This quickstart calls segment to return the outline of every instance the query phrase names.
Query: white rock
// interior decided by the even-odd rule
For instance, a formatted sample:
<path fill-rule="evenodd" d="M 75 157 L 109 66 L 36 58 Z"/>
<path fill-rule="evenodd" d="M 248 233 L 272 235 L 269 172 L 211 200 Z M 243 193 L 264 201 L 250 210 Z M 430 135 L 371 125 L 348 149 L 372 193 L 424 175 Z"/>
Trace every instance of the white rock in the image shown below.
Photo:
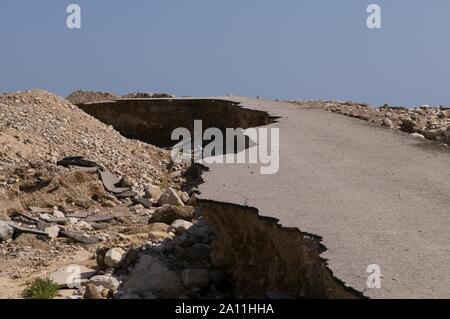
<path fill-rule="evenodd" d="M 201 288 L 205 287 L 209 284 L 210 280 L 210 275 L 208 270 L 200 269 L 187 269 L 182 272 L 181 276 L 183 283 L 184 286 L 189 289 L 196 287 Z"/>
<path fill-rule="evenodd" d="M 99 275 L 91 278 L 90 277 L 89 283 L 90 283 L 96 286 L 100 286 L 100 285 L 107 289 L 109 289 L 116 292 L 120 285 L 120 282 L 115 278 L 111 276 L 105 275 Z"/>
<path fill-rule="evenodd" d="M 411 136 L 417 137 L 423 139 L 425 139 L 425 136 L 419 133 L 412 133 Z"/>
<path fill-rule="evenodd" d="M 53 225 L 53 226 L 48 227 L 44 230 L 48 235 L 50 238 L 54 239 L 58 237 L 60 229 L 57 225 Z"/>
<path fill-rule="evenodd" d="M 149 185 L 147 186 L 146 187 L 146 197 L 150 199 L 154 199 L 157 202 L 162 194 L 160 187 L 153 185 Z"/>
<path fill-rule="evenodd" d="M 189 202 L 190 198 L 189 194 L 186 192 L 181 192 L 180 197 L 182 201 L 186 204 Z"/>
<path fill-rule="evenodd" d="M 158 204 L 161 206 L 167 204 L 175 206 L 185 206 L 183 202 L 179 197 L 175 190 L 171 188 L 169 188 L 164 191 L 164 192 L 160 197 L 158 201 Z"/>
<path fill-rule="evenodd" d="M 80 221 L 74 225 L 74 228 L 78 230 L 91 230 L 93 229 L 91 225 L 85 221 Z"/>
<path fill-rule="evenodd" d="M 54 210 L 53 212 L 53 216 L 59 218 L 65 218 L 65 217 L 64 213 L 58 210 Z"/>
<path fill-rule="evenodd" d="M 6 241 L 12 238 L 14 231 L 14 229 L 5 222 L 1 221 L 0 222 L 0 242 L 2 241 Z"/>
<path fill-rule="evenodd" d="M 181 281 L 177 273 L 168 269 L 159 259 L 149 255 L 143 255 L 132 272 L 128 280 L 124 285 L 124 289 L 132 289 L 136 292 L 145 292 L 150 290 L 154 291 L 169 292 L 179 292 L 182 288 Z"/>
<path fill-rule="evenodd" d="M 114 268 L 118 267 L 123 259 L 126 252 L 123 249 L 119 248 L 113 248 L 108 251 L 105 255 L 104 262 L 108 267 Z"/>
<path fill-rule="evenodd" d="M 79 288 L 82 282 L 85 281 L 95 275 L 96 271 L 88 268 L 84 266 L 73 264 L 74 265 L 69 265 L 61 268 L 49 274 L 47 277 L 54 282 L 61 288 L 68 288 L 72 289 L 75 288 Z"/>
<path fill-rule="evenodd" d="M 79 219 L 75 218 L 68 218 L 68 220 L 69 224 L 74 225 L 78 223 L 79 221 Z"/>
<path fill-rule="evenodd" d="M 171 229 L 173 229 L 174 230 L 176 234 L 181 235 L 187 230 L 193 226 L 193 223 L 183 220 L 175 220 L 171 225 Z"/>

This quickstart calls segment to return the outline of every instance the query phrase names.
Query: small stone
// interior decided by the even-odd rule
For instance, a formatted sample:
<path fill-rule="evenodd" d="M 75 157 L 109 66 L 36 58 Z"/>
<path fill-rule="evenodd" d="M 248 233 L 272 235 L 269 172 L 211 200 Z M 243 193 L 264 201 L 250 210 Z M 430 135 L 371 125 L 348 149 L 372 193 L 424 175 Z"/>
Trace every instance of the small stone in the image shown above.
<path fill-rule="evenodd" d="M 68 218 L 68 222 L 70 225 L 74 225 L 78 223 L 80 221 L 76 218 Z"/>
<path fill-rule="evenodd" d="M 160 187 L 152 185 L 150 185 L 146 187 L 145 197 L 149 199 L 153 199 L 157 202 L 161 196 L 162 194 Z"/>
<path fill-rule="evenodd" d="M 96 299 L 106 299 L 101 293 L 98 288 L 94 285 L 93 284 L 89 284 L 86 286 L 86 290 L 84 294 L 84 298 L 87 299 L 95 300 Z"/>
<path fill-rule="evenodd" d="M 181 235 L 187 230 L 193 226 L 193 223 L 183 220 L 176 220 L 171 224 L 171 228 L 175 230 L 175 232 L 177 235 Z"/>
<path fill-rule="evenodd" d="M 44 230 L 48 235 L 51 239 L 54 239 L 58 237 L 59 235 L 60 228 L 58 226 L 54 225 L 49 227 L 48 227 Z"/>
<path fill-rule="evenodd" d="M 83 266 L 76 265 L 70 265 L 61 268 L 49 274 L 47 277 L 54 282 L 61 288 L 69 288 L 71 289 L 80 287 L 82 280 L 86 280 L 95 275 L 96 271 Z"/>
<path fill-rule="evenodd" d="M 113 291 L 117 291 L 120 285 L 120 282 L 115 278 L 111 276 L 105 275 L 99 275 L 92 277 L 88 282 L 96 286 L 102 286 Z"/>
<path fill-rule="evenodd" d="M 161 241 L 168 239 L 171 239 L 172 237 L 169 233 L 165 232 L 156 231 L 152 231 L 150 232 L 148 237 L 150 240 Z"/>
<path fill-rule="evenodd" d="M 105 288 L 103 288 L 101 292 L 101 294 L 105 299 L 109 299 L 113 297 L 113 291 L 109 289 Z"/>
<path fill-rule="evenodd" d="M 85 231 L 91 230 L 93 229 L 91 225 L 85 221 L 80 221 L 74 225 L 74 228 L 78 230 L 87 230 Z"/>
<path fill-rule="evenodd" d="M 65 217 L 64 213 L 58 210 L 54 210 L 53 212 L 53 216 L 59 218 L 65 218 Z"/>
<path fill-rule="evenodd" d="M 163 232 L 169 232 L 170 227 L 168 224 L 159 222 L 155 222 L 157 223 L 153 223 L 146 226 L 148 226 L 147 229 L 148 232 L 156 231 Z"/>
<path fill-rule="evenodd" d="M 413 133 L 410 135 L 418 138 L 425 139 L 425 136 L 419 133 Z"/>
<path fill-rule="evenodd" d="M 383 125 L 387 127 L 392 128 L 394 127 L 393 122 L 388 118 L 384 118 L 383 121 Z"/>
<path fill-rule="evenodd" d="M 210 281 L 210 274 L 208 270 L 200 269 L 187 269 L 182 272 L 181 277 L 184 286 L 188 289 L 194 288 L 195 287 L 202 288 L 208 286 L 208 285 Z"/>
<path fill-rule="evenodd" d="M 98 264 L 99 269 L 104 270 L 108 268 L 108 267 L 105 263 L 105 256 L 109 249 L 105 247 L 103 247 L 97 249 L 95 254 L 96 258 L 97 266 Z"/>
<path fill-rule="evenodd" d="M 193 217 L 194 213 L 194 207 L 188 206 L 175 206 L 166 204 L 159 208 L 158 208 L 149 220 L 149 223 L 162 222 L 168 224 L 170 224 L 179 219 L 190 221 Z"/>
<path fill-rule="evenodd" d="M 171 188 L 167 188 L 164 192 L 160 197 L 158 201 L 158 203 L 160 206 L 168 204 L 168 205 L 179 206 L 185 206 L 183 202 L 178 195 L 175 190 Z"/>
<path fill-rule="evenodd" d="M 38 250 L 42 250 L 46 251 L 50 250 L 50 245 L 46 242 L 40 239 L 36 235 L 32 234 L 25 234 L 25 233 L 20 235 L 14 240 L 13 244 L 17 246 L 24 247 L 31 247 Z"/>
<path fill-rule="evenodd" d="M 40 219 L 44 221 L 48 221 L 53 218 L 53 217 L 46 213 L 42 214 L 40 214 L 39 216 L 39 220 Z"/>
<path fill-rule="evenodd" d="M 14 229 L 5 222 L 1 221 L 0 222 L 0 242 L 2 241 L 6 241 L 12 238 L 14 231 Z"/>
<path fill-rule="evenodd" d="M 123 259 L 126 252 L 123 249 L 119 248 L 113 248 L 108 251 L 105 255 L 104 262 L 108 267 L 115 268 L 119 267 Z"/>
<path fill-rule="evenodd" d="M 401 130 L 408 133 L 414 133 L 417 131 L 417 127 L 416 123 L 409 118 L 403 118 L 401 124 Z"/>
<path fill-rule="evenodd" d="M 186 192 L 181 192 L 180 197 L 183 202 L 183 203 L 187 204 L 189 202 L 190 198 L 189 194 Z"/>

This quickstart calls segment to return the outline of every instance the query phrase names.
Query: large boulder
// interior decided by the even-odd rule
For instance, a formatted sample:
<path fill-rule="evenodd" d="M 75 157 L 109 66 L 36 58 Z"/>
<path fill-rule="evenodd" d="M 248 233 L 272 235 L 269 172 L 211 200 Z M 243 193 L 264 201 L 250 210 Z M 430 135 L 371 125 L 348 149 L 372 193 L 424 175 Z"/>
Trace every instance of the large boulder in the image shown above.
<path fill-rule="evenodd" d="M 5 222 L 1 221 L 0 222 L 0 242 L 5 241 L 6 241 L 12 238 L 14 231 L 14 229 Z"/>
<path fill-rule="evenodd" d="M 192 221 L 194 214 L 194 207 L 188 206 L 175 206 L 166 204 L 156 210 L 152 216 L 149 220 L 149 223 L 154 223 L 159 222 L 171 225 L 175 220 L 181 220 Z"/>
<path fill-rule="evenodd" d="M 177 273 L 167 268 L 158 258 L 148 255 L 143 255 L 132 272 L 129 278 L 124 284 L 124 289 L 131 289 L 138 293 L 143 293 L 150 290 L 155 291 L 171 293 L 180 291 L 182 288 L 181 281 Z"/>

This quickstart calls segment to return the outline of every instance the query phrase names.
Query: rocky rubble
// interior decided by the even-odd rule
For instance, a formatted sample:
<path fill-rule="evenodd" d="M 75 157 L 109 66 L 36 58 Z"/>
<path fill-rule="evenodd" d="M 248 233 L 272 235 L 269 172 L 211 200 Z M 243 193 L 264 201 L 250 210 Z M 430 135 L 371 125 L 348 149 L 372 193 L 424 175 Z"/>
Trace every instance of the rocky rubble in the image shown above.
<path fill-rule="evenodd" d="M 108 101 L 113 101 L 119 98 L 121 98 L 120 97 L 114 94 L 107 92 L 103 92 L 87 91 L 77 90 L 69 95 L 66 99 L 72 103 L 75 104 L 81 104 L 93 102 Z"/>
<path fill-rule="evenodd" d="M 388 104 L 378 108 L 371 107 L 366 104 L 361 104 L 350 102 L 342 102 L 332 101 L 322 102 L 311 101 L 307 102 L 296 102 L 301 105 L 310 108 L 318 108 L 367 121 L 375 124 L 384 126 L 398 130 L 441 143 L 450 145 L 450 109 L 443 107 L 432 107 L 425 105 L 418 108 L 411 109 L 400 107 L 390 107 Z"/>
<path fill-rule="evenodd" d="M 171 94 L 165 93 L 136 92 L 132 92 L 122 96 L 107 92 L 102 92 L 88 91 L 78 90 L 68 95 L 66 99 L 75 105 L 95 102 L 114 101 L 118 99 L 131 99 L 154 98 L 175 98 L 175 96 Z"/>
<path fill-rule="evenodd" d="M 230 287 L 226 279 L 225 270 L 214 267 L 211 261 L 212 243 L 215 238 L 215 234 L 201 217 L 201 213 L 197 211 L 195 215 L 184 216 L 183 219 L 175 220 L 171 225 L 160 222 L 153 222 L 151 217 L 147 226 L 135 226 L 124 228 L 123 233 L 127 234 L 140 235 L 148 240 L 140 247 L 131 247 L 123 243 L 119 246 L 111 247 L 109 243 L 97 250 L 96 257 L 98 273 L 85 282 L 74 294 L 71 298 L 107 298 L 132 299 L 181 298 L 213 298 L 230 296 Z M 173 206 L 182 209 L 193 208 L 185 205 Z M 172 188 L 171 193 L 178 197 Z M 104 289 L 109 290 L 105 294 Z"/>
<path fill-rule="evenodd" d="M 125 99 L 145 98 L 175 98 L 175 95 L 170 94 L 166 93 L 159 93 L 141 92 L 131 92 L 121 97 Z"/>
<path fill-rule="evenodd" d="M 0 183 L 7 184 L 14 184 L 18 174 L 12 174 L 11 169 L 20 167 L 24 170 L 32 172 L 38 166 L 50 165 L 53 169 L 55 163 L 64 157 L 77 156 L 82 156 L 88 159 L 94 159 L 99 164 L 110 169 L 116 175 L 125 177 L 127 183 L 131 185 L 140 184 L 141 191 L 145 191 L 145 184 L 152 185 L 159 185 L 166 181 L 167 166 L 170 160 L 170 153 L 154 146 L 137 141 L 126 139 L 111 127 L 107 126 L 85 113 L 69 102 L 53 94 L 38 90 L 12 93 L 0 96 L 0 142 L 2 146 L 0 150 Z M 2 172 L 6 169 L 10 169 L 9 176 L 7 172 Z"/>
<path fill-rule="evenodd" d="M 228 295 L 229 288 L 226 284 L 225 275 L 214 281 L 214 273 L 225 273 L 211 264 L 210 256 L 215 235 L 201 217 L 201 213 L 194 207 L 195 201 L 191 194 L 181 191 L 181 185 L 189 185 L 186 166 L 170 164 L 170 153 L 154 146 L 122 137 L 119 133 L 88 115 L 69 102 L 45 91 L 34 90 L 0 95 L 0 291 L 5 280 L 17 281 L 19 287 L 35 276 L 49 277 L 61 287 L 61 294 L 72 299 L 87 298 L 103 299 L 114 298 L 212 298 Z"/>

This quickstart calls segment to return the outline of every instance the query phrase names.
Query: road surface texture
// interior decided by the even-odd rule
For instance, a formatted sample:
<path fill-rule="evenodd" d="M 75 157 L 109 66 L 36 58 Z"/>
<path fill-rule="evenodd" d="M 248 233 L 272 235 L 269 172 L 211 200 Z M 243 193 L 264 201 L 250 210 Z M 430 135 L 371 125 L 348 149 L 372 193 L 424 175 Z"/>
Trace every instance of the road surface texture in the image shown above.
<path fill-rule="evenodd" d="M 281 119 L 267 127 L 280 127 L 280 169 L 276 175 L 260 175 L 258 165 L 244 164 L 212 164 L 209 171 L 203 174 L 204 183 L 199 188 L 202 199 L 257 208 L 261 216 L 268 216 L 278 219 L 283 227 L 294 227 L 323 238 L 322 244 L 328 249 L 320 256 L 327 260 L 329 268 L 335 277 L 350 287 L 371 298 L 450 298 L 450 152 L 448 148 L 404 133 L 373 125 L 363 121 L 320 110 L 308 109 L 289 103 L 232 97 L 227 98 L 240 103 L 242 107 L 266 112 Z M 374 263 L 381 267 L 382 276 L 380 289 L 367 289 L 367 267 Z"/>

